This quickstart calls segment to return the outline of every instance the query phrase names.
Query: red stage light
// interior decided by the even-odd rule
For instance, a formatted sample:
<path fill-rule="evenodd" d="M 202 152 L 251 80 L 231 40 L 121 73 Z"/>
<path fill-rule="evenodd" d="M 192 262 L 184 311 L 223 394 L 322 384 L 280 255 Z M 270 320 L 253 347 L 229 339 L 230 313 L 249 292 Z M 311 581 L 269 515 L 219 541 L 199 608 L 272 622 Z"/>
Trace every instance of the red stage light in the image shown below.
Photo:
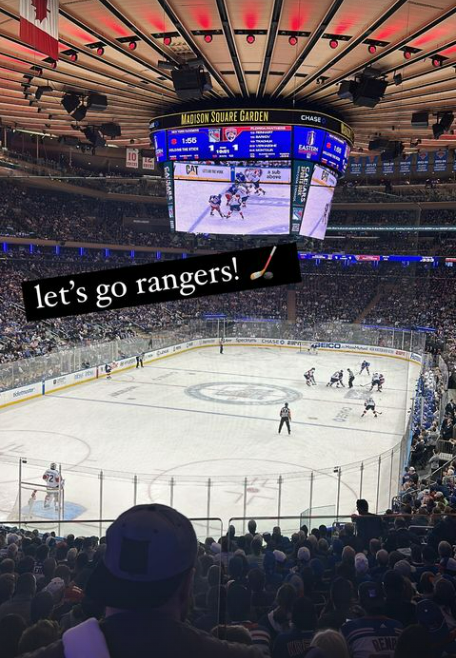
<path fill-rule="evenodd" d="M 105 47 L 98 47 L 96 51 L 97 55 L 101 57 L 103 56 L 105 51 L 104 48 Z"/>
<path fill-rule="evenodd" d="M 435 58 L 432 58 L 432 66 L 438 68 L 436 67 L 441 67 L 443 64 L 443 60 L 437 57 L 433 57 Z"/>
<path fill-rule="evenodd" d="M 137 46 L 137 45 L 136 41 L 133 41 L 133 40 L 129 42 L 128 47 L 129 49 L 133 51 L 136 50 Z"/>
<path fill-rule="evenodd" d="M 411 59 L 412 55 L 412 52 L 409 50 L 404 50 L 403 57 L 407 60 Z"/>
<path fill-rule="evenodd" d="M 213 35 L 211 34 L 206 34 L 204 37 L 204 41 L 207 43 L 211 43 L 213 40 Z"/>
<path fill-rule="evenodd" d="M 255 35 L 250 33 L 249 33 L 246 38 L 247 43 L 251 45 L 252 44 L 255 42 Z"/>
<path fill-rule="evenodd" d="M 373 55 L 374 54 L 376 53 L 377 49 L 377 48 L 374 44 L 370 44 L 368 47 L 368 52 Z"/>
<path fill-rule="evenodd" d="M 336 39 L 331 39 L 329 43 L 330 48 L 332 49 L 336 49 L 338 47 L 339 43 Z"/>
<path fill-rule="evenodd" d="M 172 38 L 170 36 L 166 36 L 163 38 L 163 42 L 165 46 L 170 46 L 172 42 Z"/>
<path fill-rule="evenodd" d="M 296 46 L 298 42 L 298 38 L 295 35 L 291 35 L 293 36 L 290 36 L 288 41 L 291 46 Z"/>

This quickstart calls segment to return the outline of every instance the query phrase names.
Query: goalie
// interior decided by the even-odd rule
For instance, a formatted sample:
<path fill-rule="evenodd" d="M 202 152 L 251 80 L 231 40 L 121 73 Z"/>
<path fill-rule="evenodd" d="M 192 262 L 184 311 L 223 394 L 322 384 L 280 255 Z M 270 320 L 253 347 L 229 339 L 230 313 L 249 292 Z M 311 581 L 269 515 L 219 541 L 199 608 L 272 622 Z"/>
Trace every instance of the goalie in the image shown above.
<path fill-rule="evenodd" d="M 51 463 L 49 469 L 47 469 L 43 475 L 43 479 L 46 484 L 46 495 L 44 503 L 44 508 L 50 508 L 53 501 L 55 511 L 58 510 L 59 504 L 59 493 L 63 485 L 63 480 L 61 480 L 61 475 L 55 463 Z"/>

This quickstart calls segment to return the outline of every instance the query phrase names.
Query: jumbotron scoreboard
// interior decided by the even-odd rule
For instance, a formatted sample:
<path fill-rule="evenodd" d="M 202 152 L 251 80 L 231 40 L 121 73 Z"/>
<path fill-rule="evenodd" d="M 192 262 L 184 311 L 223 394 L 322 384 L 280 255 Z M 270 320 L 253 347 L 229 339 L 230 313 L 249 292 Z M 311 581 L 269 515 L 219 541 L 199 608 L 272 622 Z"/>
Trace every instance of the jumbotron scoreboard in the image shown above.
<path fill-rule="evenodd" d="M 187 112 L 158 117 L 151 122 L 151 141 L 155 148 L 157 161 L 164 164 L 171 226 L 173 230 L 194 233 L 248 234 L 254 235 L 293 234 L 324 239 L 333 195 L 338 179 L 346 170 L 354 136 L 350 127 L 342 121 L 326 114 L 302 110 L 230 109 Z"/>

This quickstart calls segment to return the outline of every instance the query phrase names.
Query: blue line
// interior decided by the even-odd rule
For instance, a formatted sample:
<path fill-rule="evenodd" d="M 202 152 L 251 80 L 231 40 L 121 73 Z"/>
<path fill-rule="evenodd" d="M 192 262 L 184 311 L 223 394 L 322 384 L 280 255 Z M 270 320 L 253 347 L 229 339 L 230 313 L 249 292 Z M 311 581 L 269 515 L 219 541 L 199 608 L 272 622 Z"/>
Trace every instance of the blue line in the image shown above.
<path fill-rule="evenodd" d="M 258 417 L 250 415 L 246 416 L 238 414 L 230 414 L 212 411 L 183 408 L 169 407 L 161 405 L 153 405 L 137 403 L 103 400 L 98 400 L 86 398 L 73 397 L 51 394 L 46 397 L 55 397 L 61 399 L 73 400 L 85 402 L 90 402 L 98 404 L 111 404 L 157 409 L 165 411 L 179 411 L 185 413 L 194 413 L 198 414 L 222 416 L 233 418 L 240 418 L 245 421 L 253 419 L 271 422 L 278 424 L 280 419 L 273 419 L 262 417 Z M 373 430 L 352 428 L 348 426 L 346 429 L 352 432 L 358 432 L 376 434 L 380 434 L 386 436 L 402 436 L 402 433 L 390 433 Z M 337 429 L 341 429 L 341 425 L 329 425 L 296 421 L 292 421 L 292 424 L 306 426 L 321 428 Z"/>

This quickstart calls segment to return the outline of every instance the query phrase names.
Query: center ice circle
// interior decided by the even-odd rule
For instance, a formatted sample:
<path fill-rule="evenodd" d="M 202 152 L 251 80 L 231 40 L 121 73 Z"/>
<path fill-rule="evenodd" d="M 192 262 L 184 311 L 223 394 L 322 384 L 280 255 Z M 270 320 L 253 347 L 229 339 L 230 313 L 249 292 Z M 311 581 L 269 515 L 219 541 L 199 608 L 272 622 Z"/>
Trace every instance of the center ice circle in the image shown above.
<path fill-rule="evenodd" d="M 188 387 L 185 391 L 187 395 L 204 401 L 219 402 L 227 404 L 260 405 L 265 405 L 278 404 L 286 402 L 294 402 L 302 397 L 298 391 L 282 386 L 278 386 L 269 384 L 238 382 L 210 382 Z"/>

